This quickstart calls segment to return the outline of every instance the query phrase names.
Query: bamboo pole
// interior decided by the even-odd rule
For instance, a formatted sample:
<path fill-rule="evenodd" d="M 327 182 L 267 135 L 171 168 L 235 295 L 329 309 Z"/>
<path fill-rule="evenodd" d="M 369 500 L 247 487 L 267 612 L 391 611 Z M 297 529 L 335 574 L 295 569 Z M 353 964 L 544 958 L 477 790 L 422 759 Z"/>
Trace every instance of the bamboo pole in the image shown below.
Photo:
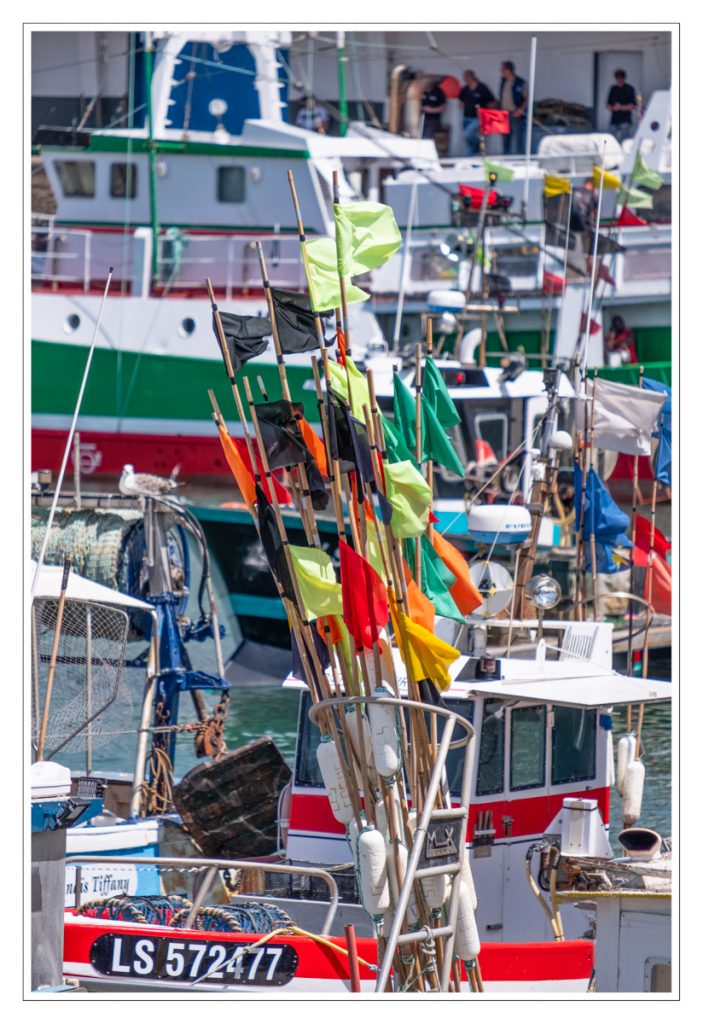
<path fill-rule="evenodd" d="M 422 435 L 423 431 L 422 414 L 422 346 L 418 342 L 416 349 L 415 402 L 416 407 L 415 424 L 416 435 L 415 454 L 418 465 L 422 466 Z M 415 549 L 415 579 L 417 586 L 421 587 L 422 578 L 421 547 L 421 536 L 416 538 Z"/>
<path fill-rule="evenodd" d="M 595 453 L 594 434 L 595 411 L 596 397 L 596 388 L 598 371 L 597 367 L 594 372 L 591 407 L 590 428 L 589 461 L 589 471 L 594 468 L 594 457 Z M 592 579 L 593 601 L 593 620 L 597 622 L 597 577 L 596 554 L 596 541 L 593 529 L 590 536 L 591 573 Z"/>
<path fill-rule="evenodd" d="M 37 761 L 43 760 L 51 701 L 60 640 L 68 584 L 71 566 L 71 556 L 66 556 L 64 560 L 54 633 L 43 712 L 37 748 Z"/>
<path fill-rule="evenodd" d="M 633 460 L 633 487 L 631 517 L 631 535 L 634 548 L 636 518 L 638 501 L 638 489 L 639 455 L 634 455 Z M 628 635 L 627 674 L 632 676 L 633 660 L 633 633 L 634 629 L 633 616 L 633 603 L 630 599 L 628 603 L 628 614 L 629 618 Z M 634 556 L 631 561 L 630 580 L 630 593 L 634 593 Z M 638 386 L 641 390 L 643 386 L 644 367 L 640 364 Z M 628 704 L 628 727 L 631 713 L 631 708 Z"/>

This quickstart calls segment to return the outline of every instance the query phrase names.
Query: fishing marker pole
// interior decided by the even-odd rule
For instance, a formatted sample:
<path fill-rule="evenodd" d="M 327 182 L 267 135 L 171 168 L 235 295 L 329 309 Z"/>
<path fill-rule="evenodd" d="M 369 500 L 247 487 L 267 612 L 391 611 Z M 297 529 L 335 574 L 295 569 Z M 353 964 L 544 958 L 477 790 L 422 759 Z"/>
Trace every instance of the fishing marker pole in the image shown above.
<path fill-rule="evenodd" d="M 96 320 L 90 347 L 67 441 L 45 532 L 31 588 L 31 596 L 32 602 L 36 594 L 41 569 L 47 551 L 50 532 L 55 514 L 76 426 L 91 364 L 102 317 L 104 305 L 110 286 L 114 268 L 110 266 L 101 302 Z"/>

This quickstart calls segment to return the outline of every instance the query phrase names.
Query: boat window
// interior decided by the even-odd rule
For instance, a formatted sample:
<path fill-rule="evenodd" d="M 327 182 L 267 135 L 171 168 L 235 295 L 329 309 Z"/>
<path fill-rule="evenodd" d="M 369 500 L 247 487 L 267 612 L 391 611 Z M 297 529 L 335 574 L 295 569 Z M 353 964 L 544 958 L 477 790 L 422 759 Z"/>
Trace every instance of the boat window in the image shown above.
<path fill-rule="evenodd" d="M 111 197 L 121 199 L 127 198 L 132 199 L 136 197 L 137 191 L 137 166 L 133 163 L 112 163 L 110 169 L 110 193 Z"/>
<path fill-rule="evenodd" d="M 508 277 L 532 277 L 537 274 L 539 266 L 539 246 L 526 241 L 523 245 L 496 247 L 493 254 L 494 258 L 492 272 Z"/>
<path fill-rule="evenodd" d="M 316 756 L 316 751 L 321 739 L 320 729 L 311 722 L 308 714 L 311 704 L 310 693 L 302 692 L 299 708 L 298 737 L 296 752 L 295 785 L 323 788 L 323 783 Z"/>
<path fill-rule="evenodd" d="M 485 701 L 479 753 L 478 774 L 476 788 L 476 795 L 486 795 L 503 791 L 504 767 L 504 724 L 503 705 L 499 700 Z"/>
<path fill-rule="evenodd" d="M 545 776 L 546 705 L 530 707 L 514 708 L 511 712 L 510 743 L 510 790 L 520 790 L 545 786 Z"/>
<path fill-rule="evenodd" d="M 447 779 L 450 793 L 454 796 L 460 796 L 466 749 L 465 745 L 455 750 L 450 749 L 447 756 L 446 765 Z M 445 699 L 443 703 L 447 710 L 458 713 L 473 724 L 474 710 L 474 702 L 461 699 Z M 438 716 L 437 738 L 439 743 L 443 734 L 444 722 L 441 716 Z M 457 727 L 454 733 L 453 740 L 461 740 L 464 736 L 463 730 Z"/>
<path fill-rule="evenodd" d="M 474 419 L 474 426 L 476 438 L 487 443 L 491 448 L 498 461 L 502 461 L 508 453 L 508 420 L 506 415 L 502 413 L 495 414 L 485 413 L 477 413 Z"/>
<path fill-rule="evenodd" d="M 72 198 L 92 198 L 95 194 L 95 163 L 91 161 L 66 160 L 56 162 L 56 167 L 64 196 Z"/>
<path fill-rule="evenodd" d="M 236 203 L 241 203 L 245 201 L 245 168 L 238 166 L 218 167 L 217 196 L 219 202 Z"/>
<path fill-rule="evenodd" d="M 555 707 L 552 740 L 552 784 L 557 785 L 594 778 L 596 763 L 596 711 L 575 708 Z"/>
<path fill-rule="evenodd" d="M 439 246 L 428 246 L 412 251 L 411 260 L 411 278 L 415 281 L 437 280 L 448 281 L 457 281 L 459 265 L 458 260 L 452 260 L 441 252 Z"/>

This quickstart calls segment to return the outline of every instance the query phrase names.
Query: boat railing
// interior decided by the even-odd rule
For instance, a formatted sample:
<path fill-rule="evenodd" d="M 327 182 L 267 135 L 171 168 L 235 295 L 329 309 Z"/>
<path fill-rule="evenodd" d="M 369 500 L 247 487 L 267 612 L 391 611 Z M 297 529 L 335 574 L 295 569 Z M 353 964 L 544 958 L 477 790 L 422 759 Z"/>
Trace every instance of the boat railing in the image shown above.
<path fill-rule="evenodd" d="M 75 887 L 75 909 L 81 906 L 82 866 L 97 864 L 101 865 L 110 864 L 118 865 L 155 866 L 179 870 L 190 869 L 204 869 L 205 873 L 203 880 L 193 897 L 193 901 L 184 925 L 186 929 L 192 928 L 217 873 L 226 870 L 244 870 L 254 868 L 262 869 L 269 873 L 307 876 L 322 879 L 326 884 L 329 892 L 330 904 L 320 934 L 329 935 L 339 905 L 339 890 L 334 877 L 322 868 L 292 864 L 281 864 L 250 860 L 236 860 L 201 857 L 152 857 L 123 855 L 115 856 L 85 854 L 66 856 L 65 863 L 66 867 L 76 866 Z"/>
<path fill-rule="evenodd" d="M 44 224 L 33 216 L 31 251 L 31 280 L 36 283 L 79 284 L 85 292 L 89 290 L 91 274 L 92 231 L 79 229 L 57 230 L 54 217 L 46 217 Z"/>

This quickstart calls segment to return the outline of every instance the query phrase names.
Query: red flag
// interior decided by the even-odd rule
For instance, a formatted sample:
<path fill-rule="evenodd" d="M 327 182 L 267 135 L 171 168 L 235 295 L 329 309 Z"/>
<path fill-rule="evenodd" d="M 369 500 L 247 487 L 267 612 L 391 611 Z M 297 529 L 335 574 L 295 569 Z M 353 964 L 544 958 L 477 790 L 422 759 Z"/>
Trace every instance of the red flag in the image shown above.
<path fill-rule="evenodd" d="M 543 273 L 543 290 L 545 294 L 560 294 L 563 292 L 566 285 L 566 280 L 560 276 L 549 272 L 545 270 Z"/>
<path fill-rule="evenodd" d="M 477 210 L 481 207 L 484 195 L 484 189 L 461 184 L 459 186 L 459 192 L 462 197 L 470 199 L 469 209 Z M 496 206 L 498 194 L 495 190 L 490 190 L 488 196 L 488 207 Z"/>
<path fill-rule="evenodd" d="M 638 216 L 625 206 L 618 217 L 617 222 L 617 226 L 646 226 L 648 222 Z"/>
<path fill-rule="evenodd" d="M 616 282 L 609 273 L 608 268 L 601 262 L 599 265 L 597 273 L 597 279 L 604 281 L 614 287 L 616 287 Z"/>
<path fill-rule="evenodd" d="M 654 612 L 670 616 L 672 612 L 672 572 L 671 567 L 661 555 L 654 552 L 652 554 L 651 581 L 645 577 L 645 587 L 644 596 L 647 600 L 649 596 L 649 587 L 651 584 L 651 604 Z M 636 546 L 632 554 L 634 565 L 647 568 L 649 560 L 649 553 Z"/>
<path fill-rule="evenodd" d="M 635 535 L 634 540 L 635 546 L 645 552 L 649 552 L 650 546 L 651 524 L 650 520 L 640 514 L 636 514 L 635 519 Z M 665 557 L 672 547 L 671 543 L 660 530 L 655 527 L 654 532 L 654 537 L 653 550 L 658 554 Z"/>
<path fill-rule="evenodd" d="M 480 108 L 478 108 L 480 131 L 483 135 L 492 134 L 510 134 L 510 120 L 508 111 Z"/>
<path fill-rule="evenodd" d="M 370 649 L 379 638 L 379 632 L 388 622 L 389 613 L 385 586 L 381 578 L 367 561 L 359 555 L 344 541 L 340 539 L 339 548 L 343 609 L 343 618 L 351 636 L 362 646 Z"/>
<path fill-rule="evenodd" d="M 234 444 L 249 473 L 253 476 L 252 465 L 246 441 L 242 438 L 231 438 Z M 279 482 L 273 473 L 272 478 L 275 494 L 279 504 L 292 504 L 292 499 L 290 492 Z M 258 477 L 263 480 L 264 476 L 264 469 L 259 455 L 254 445 L 258 469 Z M 262 483 L 262 488 L 267 495 L 266 489 Z"/>
<path fill-rule="evenodd" d="M 589 334 L 592 336 L 601 330 L 601 325 L 597 323 L 598 322 L 592 319 L 591 318 Z M 584 333 L 586 329 L 586 325 L 587 315 L 582 312 L 580 324 L 580 334 Z"/>

